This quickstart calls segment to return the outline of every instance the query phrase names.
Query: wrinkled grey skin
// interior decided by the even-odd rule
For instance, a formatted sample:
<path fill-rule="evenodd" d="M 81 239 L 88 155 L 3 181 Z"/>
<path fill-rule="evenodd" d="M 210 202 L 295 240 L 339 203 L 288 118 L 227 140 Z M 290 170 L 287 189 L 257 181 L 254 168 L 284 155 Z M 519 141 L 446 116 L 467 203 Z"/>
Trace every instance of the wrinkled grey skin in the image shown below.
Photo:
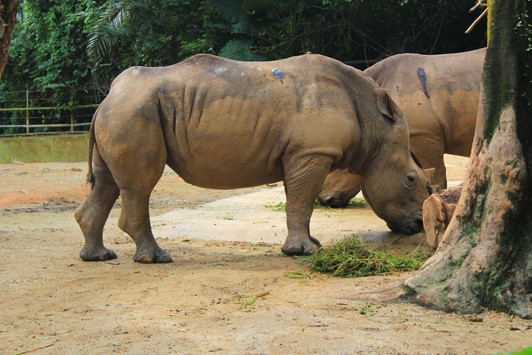
<path fill-rule="evenodd" d="M 116 254 L 103 245 L 103 227 L 114 203 L 120 193 L 122 209 L 118 224 L 136 243 L 135 261 L 147 263 L 172 261 L 171 256 L 156 243 L 151 230 L 148 206 L 150 195 L 167 164 L 188 183 L 207 188 L 230 189 L 283 181 L 285 187 L 288 236 L 282 250 L 286 255 L 304 255 L 314 253 L 321 244 L 309 235 L 309 225 L 315 199 L 328 173 L 334 169 L 349 169 L 363 176 L 367 182 L 366 193 L 377 214 L 403 233 L 413 233 L 422 229 L 421 214 L 422 203 L 428 196 L 426 179 L 409 155 L 408 131 L 406 119 L 387 93 L 359 71 L 326 57 L 311 54 L 273 62 L 238 62 L 207 55 L 199 55 L 172 66 L 156 68 L 133 67 L 120 74 L 113 83 L 109 94 L 99 107 L 93 119 L 90 138 L 89 179 L 94 183 L 89 195 L 77 210 L 75 216 L 85 237 L 85 244 L 79 256 L 85 261 L 116 259 Z"/>
<path fill-rule="evenodd" d="M 397 103 L 408 121 L 411 149 L 424 168 L 435 168 L 434 176 L 430 183 L 444 190 L 447 186 L 444 153 L 469 157 L 475 129 L 479 100 L 481 79 L 486 48 L 462 53 L 438 55 L 403 54 L 392 56 L 366 69 L 364 73 L 373 79 L 380 86 L 389 90 L 393 100 Z M 345 207 L 349 202 L 361 189 L 360 177 L 345 171 L 338 170 L 329 174 L 318 198 L 321 204 L 333 207 Z M 426 77 L 426 95 L 418 73 L 421 67 Z"/>

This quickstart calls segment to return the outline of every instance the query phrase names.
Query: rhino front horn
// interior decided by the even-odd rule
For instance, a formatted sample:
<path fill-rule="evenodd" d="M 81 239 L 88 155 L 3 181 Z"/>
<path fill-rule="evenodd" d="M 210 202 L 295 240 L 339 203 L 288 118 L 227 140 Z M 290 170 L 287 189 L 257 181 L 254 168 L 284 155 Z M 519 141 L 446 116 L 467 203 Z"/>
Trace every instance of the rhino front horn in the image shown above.
<path fill-rule="evenodd" d="M 429 182 L 430 183 L 432 184 L 433 183 L 433 179 L 435 171 L 435 168 L 432 168 L 428 169 L 422 169 L 425 176 Z"/>

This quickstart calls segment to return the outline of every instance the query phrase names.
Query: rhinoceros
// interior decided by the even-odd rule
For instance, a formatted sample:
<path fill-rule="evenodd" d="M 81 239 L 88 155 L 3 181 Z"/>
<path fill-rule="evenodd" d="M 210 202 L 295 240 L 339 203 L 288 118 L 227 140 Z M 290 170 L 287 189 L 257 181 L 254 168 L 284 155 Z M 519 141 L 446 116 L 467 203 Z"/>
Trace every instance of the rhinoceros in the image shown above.
<path fill-rule="evenodd" d="M 444 153 L 469 157 L 475 129 L 479 100 L 481 79 L 486 48 L 484 48 L 463 53 L 436 55 L 399 54 L 380 61 L 363 72 L 377 82 L 380 86 L 389 90 L 393 99 L 404 113 L 409 126 L 411 150 L 424 168 L 435 167 L 435 173 L 430 183 L 444 189 L 447 187 Z M 318 197 L 321 204 L 333 207 L 344 207 L 361 189 L 360 177 L 345 171 L 336 170 L 329 175 Z"/>
<path fill-rule="evenodd" d="M 155 68 L 135 67 L 126 70 L 113 81 L 110 91 L 95 113 L 90 130 L 89 167 L 88 179 L 93 184 L 87 198 L 76 210 L 75 216 L 86 241 L 80 255 L 85 262 L 117 258 L 116 254 L 104 246 L 102 231 L 109 213 L 117 197 L 121 196 L 122 211 L 117 225 L 136 242 L 135 261 L 143 263 L 172 262 L 170 255 L 159 247 L 152 233 L 149 217 L 149 197 L 164 170 L 166 164 L 187 182 L 204 188 L 233 189 L 284 181 L 288 234 L 281 251 L 288 255 L 306 255 L 316 251 L 321 243 L 309 235 L 309 225 L 315 199 L 329 171 L 347 168 L 365 177 L 364 189 L 371 207 L 395 230 L 408 234 L 422 230 L 422 203 L 429 195 L 427 178 L 410 157 L 407 122 L 386 89 L 382 89 L 359 71 L 327 57 L 309 54 L 277 61 L 265 62 L 240 62 L 209 55 L 196 55 L 176 65 Z"/>

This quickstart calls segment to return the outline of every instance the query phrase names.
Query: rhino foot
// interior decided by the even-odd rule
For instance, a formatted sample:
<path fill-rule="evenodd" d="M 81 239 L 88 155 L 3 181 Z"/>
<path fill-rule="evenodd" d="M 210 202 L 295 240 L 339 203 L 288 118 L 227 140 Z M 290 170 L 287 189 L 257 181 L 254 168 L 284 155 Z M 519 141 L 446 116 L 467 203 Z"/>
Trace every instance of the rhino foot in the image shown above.
<path fill-rule="evenodd" d="M 84 247 L 80 253 L 81 259 L 85 261 L 103 261 L 115 259 L 117 258 L 117 254 L 113 251 L 102 246 L 102 247 L 95 249 L 91 249 Z"/>
<path fill-rule="evenodd" d="M 173 262 L 172 257 L 164 250 L 160 248 L 155 249 L 138 249 L 133 258 L 135 262 L 144 263 L 169 263 Z"/>
<path fill-rule="evenodd" d="M 315 253 L 321 246 L 320 242 L 316 238 L 310 237 L 307 239 L 302 240 L 300 239 L 294 239 L 288 238 L 282 248 L 282 252 L 286 255 L 291 256 L 298 256 L 311 255 Z"/>

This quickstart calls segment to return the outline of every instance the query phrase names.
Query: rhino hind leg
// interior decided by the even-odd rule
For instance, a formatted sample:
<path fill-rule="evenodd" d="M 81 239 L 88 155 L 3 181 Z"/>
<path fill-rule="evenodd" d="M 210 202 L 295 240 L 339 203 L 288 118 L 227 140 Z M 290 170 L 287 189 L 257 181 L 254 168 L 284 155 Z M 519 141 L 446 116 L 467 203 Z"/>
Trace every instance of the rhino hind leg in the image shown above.
<path fill-rule="evenodd" d="M 135 242 L 137 249 L 133 259 L 140 263 L 167 263 L 173 261 L 169 254 L 164 250 L 160 248 L 153 235 L 149 215 L 149 201 L 152 191 L 162 175 L 165 167 L 166 155 L 164 145 L 157 147 L 157 141 L 151 140 L 153 142 L 149 149 L 137 153 L 135 159 L 123 159 L 119 160 L 120 165 L 111 170 L 116 178 L 120 191 L 122 208 L 118 223 L 119 228 L 128 234 Z"/>
<path fill-rule="evenodd" d="M 81 229 L 85 239 L 85 244 L 80 253 L 81 259 L 85 261 L 103 261 L 117 258 L 117 256 L 112 250 L 105 248 L 103 241 L 103 231 L 105 223 L 112 208 L 119 194 L 119 189 L 110 172 L 103 162 L 96 149 L 94 151 L 94 165 L 95 183 L 88 196 L 84 202 L 79 206 L 75 213 L 75 217 Z"/>
<path fill-rule="evenodd" d="M 121 189 L 122 209 L 119 221 L 119 227 L 131 236 L 135 243 L 137 248 L 136 252 L 133 258 L 135 262 L 144 263 L 167 263 L 173 261 L 169 254 L 164 250 L 159 247 L 152 233 L 151 226 L 149 219 L 149 198 L 152 190 L 145 191 L 128 188 L 126 189 Z"/>
<path fill-rule="evenodd" d="M 321 246 L 318 240 L 310 236 L 309 226 L 315 200 L 321 188 L 330 169 L 332 161 L 330 157 L 322 156 L 294 159 L 284 162 L 285 177 L 284 182 L 286 197 L 286 207 L 288 234 L 287 238 L 282 248 L 283 253 L 290 256 L 299 255 L 309 255 L 315 253 Z"/>
<path fill-rule="evenodd" d="M 166 164 L 167 153 L 162 130 L 157 120 L 146 120 L 140 115 L 134 115 L 114 116 L 110 115 L 101 124 L 100 131 L 107 133 L 97 138 L 98 149 L 103 152 L 102 156 L 119 190 L 121 201 L 121 212 L 118 223 L 119 228 L 128 234 L 136 244 L 137 249 L 133 259 L 138 262 L 145 263 L 156 263 L 171 262 L 172 260 L 168 253 L 159 247 L 152 233 L 149 217 L 149 201 L 151 193 L 162 175 Z M 115 127 L 127 127 L 127 129 L 119 129 Z"/>

